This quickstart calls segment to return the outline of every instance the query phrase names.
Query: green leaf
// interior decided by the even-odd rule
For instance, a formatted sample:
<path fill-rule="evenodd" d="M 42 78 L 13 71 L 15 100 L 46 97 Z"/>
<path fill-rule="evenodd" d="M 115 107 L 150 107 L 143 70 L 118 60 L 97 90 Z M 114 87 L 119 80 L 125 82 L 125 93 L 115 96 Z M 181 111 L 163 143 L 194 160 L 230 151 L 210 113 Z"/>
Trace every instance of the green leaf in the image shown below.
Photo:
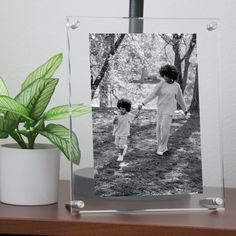
<path fill-rule="evenodd" d="M 9 95 L 9 93 L 6 85 L 2 77 L 0 75 L 0 95 L 10 96 Z"/>
<path fill-rule="evenodd" d="M 70 114 L 69 109 L 71 112 L 72 117 L 79 116 L 90 113 L 91 112 L 91 108 L 81 104 L 74 104 L 73 106 L 72 104 L 70 108 L 68 105 L 63 105 L 55 107 L 51 109 L 45 113 L 44 114 L 44 119 L 48 121 L 51 120 L 56 120 L 61 119 L 68 118 Z"/>
<path fill-rule="evenodd" d="M 5 119 L 5 118 L 0 116 L 0 138 L 7 138 L 9 133 L 13 130 L 14 130 L 16 126 L 14 122 L 13 121 L 9 119 Z"/>
<path fill-rule="evenodd" d="M 10 96 L 9 95 L 9 93 L 6 85 L 5 82 L 1 76 L 0 77 L 0 95 Z M 4 111 L 0 112 L 0 115 L 4 116 L 6 112 L 2 112 Z M 5 137 L 7 135 L 1 135 Z"/>
<path fill-rule="evenodd" d="M 7 111 L 13 113 L 14 113 L 12 117 L 16 116 L 14 115 L 16 114 L 26 118 L 27 119 L 31 120 L 31 118 L 29 116 L 29 112 L 27 108 L 13 99 L 7 96 L 1 95 L 0 96 L 0 111 Z"/>
<path fill-rule="evenodd" d="M 38 79 L 32 83 L 18 94 L 15 99 L 17 102 L 22 104 L 27 107 L 30 113 L 31 118 L 35 120 L 38 120 L 43 113 L 49 103 L 54 91 L 56 86 L 58 82 L 58 79 L 50 78 L 46 79 L 43 80 L 39 79 Z"/>
<path fill-rule="evenodd" d="M 28 138 L 30 135 L 31 131 L 25 130 L 18 130 L 17 132 L 22 135 Z"/>
<path fill-rule="evenodd" d="M 61 125 L 57 124 L 48 124 L 43 131 L 39 130 L 39 133 L 47 138 L 60 149 L 69 160 L 72 160 L 73 163 L 78 164 L 80 163 L 80 153 L 78 140 L 75 134 L 73 132 L 72 135 L 72 139 L 70 142 L 70 133 L 69 129 Z"/>
<path fill-rule="evenodd" d="M 7 133 L 10 132 L 13 128 L 14 130 L 14 126 L 12 126 L 12 124 L 11 120 L 7 120 L 3 117 L 0 117 L 0 131 L 5 132 L 3 133 Z"/>
<path fill-rule="evenodd" d="M 8 136 L 9 136 L 7 132 L 0 131 L 0 138 L 3 139 L 8 138 Z"/>
<path fill-rule="evenodd" d="M 33 128 L 37 130 L 43 130 L 45 126 L 44 119 L 39 119 L 41 120 L 38 120 L 36 124 L 35 124 Z"/>
<path fill-rule="evenodd" d="M 28 75 L 26 79 L 23 83 L 21 87 L 22 91 L 23 90 L 26 88 L 36 80 L 42 78 L 42 79 L 46 79 L 51 78 L 56 70 L 60 65 L 62 63 L 63 57 L 62 53 L 61 53 L 52 57 L 46 62 L 40 66 Z"/>
<path fill-rule="evenodd" d="M 7 120 L 6 120 L 2 117 L 0 117 L 0 138 L 7 138 L 8 136 L 8 131 L 9 133 L 11 123 Z"/>

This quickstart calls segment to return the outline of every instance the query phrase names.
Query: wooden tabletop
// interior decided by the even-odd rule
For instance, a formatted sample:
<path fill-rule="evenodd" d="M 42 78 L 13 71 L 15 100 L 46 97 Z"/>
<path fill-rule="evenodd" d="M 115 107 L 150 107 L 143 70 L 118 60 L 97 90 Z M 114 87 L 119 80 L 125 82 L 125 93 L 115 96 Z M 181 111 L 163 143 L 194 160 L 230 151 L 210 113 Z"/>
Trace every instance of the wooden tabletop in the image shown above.
<path fill-rule="evenodd" d="M 60 181 L 60 191 L 58 204 L 43 206 L 39 206 L 29 207 L 0 204 L 0 234 L 38 235 L 83 235 L 87 236 L 96 235 L 108 236 L 145 235 L 185 236 L 206 235 L 212 235 L 216 236 L 221 235 L 236 235 L 236 206 L 235 202 L 236 196 L 236 189 L 225 189 L 225 198 L 226 206 L 225 210 L 211 211 L 189 211 L 167 212 L 137 213 L 107 213 L 93 214 L 71 215 L 69 211 L 65 208 L 65 204 L 69 199 L 69 181 Z"/>

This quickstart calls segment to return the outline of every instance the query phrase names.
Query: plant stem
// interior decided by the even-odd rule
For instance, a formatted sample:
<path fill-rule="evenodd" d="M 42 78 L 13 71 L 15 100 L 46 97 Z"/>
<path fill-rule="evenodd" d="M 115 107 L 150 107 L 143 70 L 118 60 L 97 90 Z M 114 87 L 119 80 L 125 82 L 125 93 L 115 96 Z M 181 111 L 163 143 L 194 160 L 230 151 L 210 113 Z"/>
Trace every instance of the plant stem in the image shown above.
<path fill-rule="evenodd" d="M 14 130 L 10 132 L 10 136 L 17 142 L 22 149 L 27 149 L 27 146 L 23 139 L 21 135 Z"/>
<path fill-rule="evenodd" d="M 34 141 L 35 139 L 32 133 L 30 133 L 28 137 L 28 147 L 29 149 L 33 149 L 34 147 Z"/>

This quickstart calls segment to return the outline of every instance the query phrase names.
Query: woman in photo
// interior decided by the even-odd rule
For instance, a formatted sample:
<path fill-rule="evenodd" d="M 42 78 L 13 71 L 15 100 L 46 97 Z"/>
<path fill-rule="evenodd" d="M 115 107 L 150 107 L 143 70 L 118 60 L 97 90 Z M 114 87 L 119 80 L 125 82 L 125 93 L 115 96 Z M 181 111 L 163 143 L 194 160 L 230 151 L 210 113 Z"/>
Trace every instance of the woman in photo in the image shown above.
<path fill-rule="evenodd" d="M 154 99 L 157 98 L 157 123 L 156 127 L 157 145 L 157 154 L 161 156 L 169 149 L 167 147 L 169 136 L 173 115 L 177 108 L 177 102 L 181 107 L 186 116 L 187 111 L 180 86 L 176 81 L 179 73 L 175 66 L 171 65 L 164 65 L 159 69 L 160 76 L 164 79 L 158 83 L 154 89 L 144 100 L 138 107 L 139 111 L 147 104 Z"/>

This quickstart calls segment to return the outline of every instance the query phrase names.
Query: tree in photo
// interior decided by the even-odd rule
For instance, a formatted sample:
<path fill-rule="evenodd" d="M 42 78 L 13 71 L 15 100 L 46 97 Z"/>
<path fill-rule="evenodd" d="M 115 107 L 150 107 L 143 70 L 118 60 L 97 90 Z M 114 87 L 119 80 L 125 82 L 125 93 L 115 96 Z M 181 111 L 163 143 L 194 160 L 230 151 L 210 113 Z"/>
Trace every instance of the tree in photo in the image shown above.
<path fill-rule="evenodd" d="M 98 87 L 100 83 L 103 79 L 109 67 L 110 63 L 110 57 L 114 55 L 119 47 L 125 36 L 125 34 L 120 34 L 114 44 L 111 44 L 111 42 L 113 42 L 114 35 L 112 36 L 109 34 L 102 34 L 100 39 L 104 41 L 99 41 L 99 38 L 97 41 L 93 40 L 89 40 L 96 43 L 92 44 L 94 45 L 90 44 L 90 50 L 92 55 L 95 55 L 96 59 L 94 60 L 98 60 L 103 59 L 103 57 L 99 59 L 99 58 L 96 57 L 97 49 L 95 48 L 99 45 L 104 48 L 100 49 L 105 51 L 103 52 L 106 53 L 106 57 L 105 58 L 102 62 L 102 66 L 100 69 L 100 71 L 96 77 L 94 79 L 94 75 L 92 72 L 91 79 L 91 92 L 92 90 L 91 96 L 92 100 Z M 109 46 L 110 44 L 110 49 L 107 54 L 106 51 L 106 50 Z M 92 63 L 90 60 L 90 65 L 92 65 Z M 92 37 L 94 36 L 89 35 Z"/>
<path fill-rule="evenodd" d="M 191 64 L 191 57 L 196 57 L 196 55 L 193 55 L 194 49 L 196 52 L 196 34 L 185 34 L 181 33 L 181 34 L 174 33 L 170 35 L 164 34 L 160 35 L 165 42 L 166 44 L 165 49 L 168 45 L 171 46 L 174 53 L 174 57 L 173 62 L 176 67 L 181 73 L 179 74 L 178 81 L 176 81 L 180 84 L 183 94 L 184 94 L 187 85 L 187 81 L 189 78 L 189 71 L 190 67 L 195 67 L 194 63 Z M 196 95 L 194 99 L 197 99 Z M 196 109 L 194 110 L 200 110 L 198 109 L 200 108 Z M 193 77 L 196 78 L 196 76 Z"/>

